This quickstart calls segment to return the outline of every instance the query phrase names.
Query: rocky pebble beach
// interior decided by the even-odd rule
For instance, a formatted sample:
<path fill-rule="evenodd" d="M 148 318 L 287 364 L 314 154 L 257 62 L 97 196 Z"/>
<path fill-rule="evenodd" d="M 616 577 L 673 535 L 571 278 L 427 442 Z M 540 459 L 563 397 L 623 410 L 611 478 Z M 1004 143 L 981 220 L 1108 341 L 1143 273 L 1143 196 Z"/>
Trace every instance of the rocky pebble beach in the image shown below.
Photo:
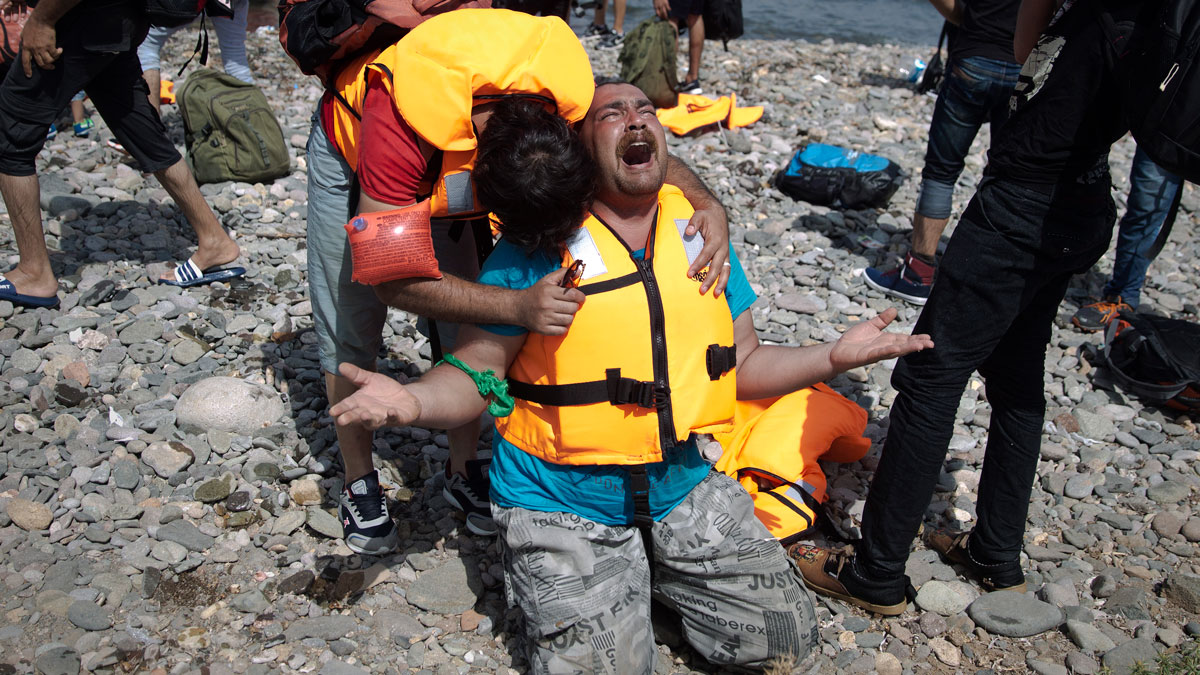
<path fill-rule="evenodd" d="M 292 673 L 521 672 L 518 617 L 506 608 L 496 543 L 471 534 L 440 496 L 448 443 L 444 433 L 409 427 L 378 433 L 374 449 L 402 536 L 402 551 L 379 559 L 355 555 L 343 545 L 334 502 L 342 482 L 307 300 L 305 140 L 320 87 L 283 56 L 273 31 L 261 30 L 247 41 L 252 67 L 273 105 L 293 153 L 293 173 L 268 185 L 227 183 L 202 186 L 208 201 L 243 249 L 246 279 L 189 289 L 153 285 L 153 279 L 194 247 L 190 229 L 158 183 L 103 144 L 109 133 L 100 121 L 88 140 L 61 134 L 40 154 L 39 169 L 47 238 L 61 283 L 61 309 L 32 311 L 0 303 L 0 672 Z M 779 672 L 980 673 L 1128 673 L 1134 663 L 1189 648 L 1200 631 L 1200 442 L 1193 417 L 1139 404 L 1078 353 L 1100 338 L 1070 329 L 1068 317 L 1102 285 L 1111 268 L 1111 252 L 1092 272 L 1076 279 L 1059 313 L 1046 362 L 1047 422 L 1022 556 L 1031 592 L 986 594 L 918 544 L 909 566 L 917 603 L 901 616 L 882 620 L 836 602 L 817 600 L 821 640 L 816 654 Z M 766 341 L 796 345 L 835 339 L 842 328 L 897 304 L 866 288 L 861 270 L 893 259 L 906 243 L 934 98 L 916 93 L 890 71 L 900 57 L 927 54 L 927 47 L 741 40 L 706 45 L 702 74 L 705 91 L 767 108 L 755 126 L 670 140 L 671 150 L 693 166 L 728 206 L 735 248 L 760 298 L 751 311 Z M 911 175 L 886 210 L 836 210 L 794 201 L 771 187 L 771 177 L 800 145 L 819 140 L 888 156 Z M 892 362 L 846 372 L 830 384 L 869 411 L 873 450 L 858 464 L 826 466 L 835 524 L 852 535 L 887 428 Z M 930 525 L 969 527 L 989 418 L 985 387 L 976 377 L 961 403 L 950 450 L 929 514 Z M 1147 311 L 1196 319 L 1198 191 L 1188 187 L 1171 241 L 1151 269 L 1141 306 Z M 413 377 L 429 367 L 429 345 L 404 313 L 390 314 L 382 370 Z M 712 672 L 712 668 L 665 632 L 656 673 Z M 974 145 L 955 200 L 960 211 L 981 175 L 987 130 Z M 1132 143 L 1127 138 L 1113 149 L 1114 199 L 1124 205 Z M 186 32 L 170 43 L 163 73 L 174 73 L 195 43 Z M 11 227 L 0 227 L 0 250 L 10 266 L 17 260 Z M 592 52 L 596 71 L 615 74 L 617 51 Z M 163 106 L 168 129 L 182 143 L 182 122 L 174 106 Z M 919 310 L 901 303 L 897 330 L 910 330 Z"/>

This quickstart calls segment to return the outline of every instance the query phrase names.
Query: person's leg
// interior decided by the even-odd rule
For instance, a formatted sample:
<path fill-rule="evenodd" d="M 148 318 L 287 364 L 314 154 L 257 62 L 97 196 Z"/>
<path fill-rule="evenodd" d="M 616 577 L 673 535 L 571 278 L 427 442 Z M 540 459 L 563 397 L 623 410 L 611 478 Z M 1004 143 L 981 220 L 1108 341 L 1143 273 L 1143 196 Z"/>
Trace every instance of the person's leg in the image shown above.
<path fill-rule="evenodd" d="M 993 111 L 1001 106 L 1007 108 L 1008 94 L 1015 82 L 1010 82 L 1003 64 L 989 59 L 969 58 L 950 63 L 942 90 L 937 99 L 931 121 L 920 194 L 914 215 L 912 250 L 928 259 L 936 257 L 938 243 L 950 216 L 954 186 L 965 167 L 965 158 L 981 126 L 993 116 Z"/>
<path fill-rule="evenodd" d="M 15 292 L 24 295 L 49 298 L 57 294 L 58 284 L 52 269 L 45 241 L 39 204 L 40 192 L 37 175 L 17 176 L 0 173 L 0 193 L 3 197 L 13 228 L 19 257 L 17 266 L 3 273 L 3 277 L 13 284 Z"/>
<path fill-rule="evenodd" d="M 477 460 L 481 421 L 477 419 L 447 432 L 450 454 L 444 471 L 447 481 L 443 495 L 452 506 L 465 512 L 468 530 L 482 536 L 495 535 L 495 526 L 491 518 L 487 464 L 488 460 Z M 478 275 L 479 265 L 473 228 L 470 223 L 453 224 L 458 221 L 437 221 L 432 224 L 431 236 L 440 271 L 473 281 Z M 443 352 L 453 351 L 460 326 L 451 322 L 434 321 Z M 422 321 L 418 326 L 424 332 L 428 331 L 429 323 Z"/>
<path fill-rule="evenodd" d="M 524 616 L 526 649 L 531 673 L 586 672 L 620 674 L 653 672 L 657 657 L 650 617 L 650 574 L 641 537 L 637 528 L 605 526 L 572 514 L 539 512 L 518 508 L 492 507 L 499 532 L 508 606 L 520 608 Z"/>
<path fill-rule="evenodd" d="M 901 357 L 891 381 L 898 394 L 891 410 L 888 436 L 868 495 L 856 560 L 863 576 L 877 580 L 891 592 L 891 598 L 903 598 L 905 561 L 931 498 L 953 430 L 958 403 L 970 374 L 986 361 L 1041 281 L 1037 277 L 1038 248 L 1042 245 L 1041 222 L 1047 206 L 1035 196 L 985 179 L 963 216 L 948 247 L 929 300 L 913 329 L 915 333 L 930 333 L 938 348 Z M 1044 364 L 1038 361 L 1007 364 L 1014 371 L 1025 371 L 1040 379 Z"/>
<path fill-rule="evenodd" d="M 1170 208 L 1182 182 L 1180 177 L 1162 169 L 1138 147 L 1135 153 L 1130 173 L 1130 191 L 1127 201 L 1127 209 L 1119 224 L 1116 254 L 1112 276 L 1104 288 L 1104 297 L 1119 297 L 1134 309 L 1139 305 L 1141 288 L 1152 259 L 1149 254 L 1160 230 L 1168 216 Z"/>
<path fill-rule="evenodd" d="M 145 172 L 153 173 L 180 209 L 196 234 L 198 246 L 190 258 L 200 270 L 233 262 L 240 256 L 240 249 L 228 234 L 204 199 L 189 168 L 167 137 L 165 128 L 154 106 L 150 105 L 149 90 L 140 70 L 139 59 L 133 51 L 115 55 L 112 62 L 87 85 L 86 90 L 98 112 L 105 120 L 119 142 L 133 157 Z M 174 279 L 173 270 L 162 278 Z"/>
<path fill-rule="evenodd" d="M 193 175 L 185 160 L 181 159 L 171 166 L 153 173 L 160 183 L 172 198 L 194 230 L 198 243 L 196 251 L 189 256 L 200 270 L 231 263 L 240 256 L 240 249 L 223 227 L 201 193 Z M 174 271 L 166 273 L 163 278 L 174 279 Z M 122 144 L 129 149 L 129 144 L 122 140 Z"/>
<path fill-rule="evenodd" d="M 985 380 L 987 397 L 992 412 L 977 500 L 977 523 L 970 539 L 972 553 L 988 562 L 1017 562 L 1022 548 L 1027 511 L 1038 460 L 1045 409 L 1044 376 L 1045 351 L 1051 337 L 1052 324 L 1072 276 L 1090 269 L 1107 249 L 1115 216 L 1107 180 L 1071 195 L 1060 190 L 1042 222 L 1043 253 L 1031 273 L 1028 291 L 1023 295 L 1019 314 L 980 371 Z"/>
<path fill-rule="evenodd" d="M 147 84 L 149 102 L 157 112 L 161 105 L 160 90 L 161 50 L 170 36 L 182 27 L 171 28 L 151 27 L 142 43 L 138 46 L 137 53 L 138 59 L 141 66 L 143 78 Z"/>
<path fill-rule="evenodd" d="M 228 74 L 245 82 L 254 83 L 254 78 L 248 62 L 245 46 L 249 0 L 235 0 L 233 6 L 235 16 L 228 18 L 214 18 L 212 22 L 217 38 L 224 70 Z"/>
<path fill-rule="evenodd" d="M 1061 274 L 1040 290 L 1018 316 L 985 364 L 978 369 L 986 382 L 986 393 L 991 412 L 985 455 L 977 496 L 977 523 L 971 538 L 971 553 L 982 561 L 989 563 L 1016 562 L 1023 547 L 1023 533 L 1039 455 L 1042 428 L 1046 404 L 1042 368 L 1027 368 L 1025 364 L 1043 364 L 1053 322 L 1070 279 L 1070 274 Z"/>
<path fill-rule="evenodd" d="M 936 275 L 938 245 L 949 221 L 955 184 L 965 167 L 965 159 L 982 123 L 995 118 L 999 107 L 1007 107 L 1008 95 L 1016 80 L 1009 63 L 973 57 L 948 63 L 945 81 L 936 102 L 930 125 L 921 185 L 915 210 L 909 251 L 904 254 L 902 264 L 892 269 L 869 267 L 864 272 L 864 282 L 881 293 L 917 304 L 925 304 Z"/>
<path fill-rule="evenodd" d="M 789 656 L 801 661 L 817 643 L 817 624 L 812 603 L 786 553 L 755 516 L 753 501 L 741 486 L 720 472 L 713 472 L 661 521 L 654 525 L 654 597 L 681 616 L 684 637 L 697 652 L 713 663 L 760 667 L 777 658 Z"/>
<path fill-rule="evenodd" d="M 613 31 L 619 36 L 623 36 L 625 32 L 623 28 L 626 8 L 626 0 L 613 0 L 614 12 L 614 22 Z"/>
<path fill-rule="evenodd" d="M 606 26 L 606 18 L 607 0 L 597 0 L 593 18 L 593 26 L 604 27 Z"/>
<path fill-rule="evenodd" d="M 387 311 L 370 287 L 352 282 L 351 254 L 343 226 L 354 216 L 355 174 L 327 137 L 318 115 L 314 113 L 307 147 L 308 201 L 307 237 L 309 293 L 328 403 L 334 405 L 357 390 L 352 382 L 338 373 L 339 364 L 345 362 L 374 371 Z M 360 425 L 334 425 L 347 488 L 363 488 L 357 492 L 347 489 L 339 496 L 339 514 L 344 519 L 345 541 L 355 551 L 377 554 L 394 550 L 399 542 L 373 465 L 372 454 L 373 432 Z"/>
<path fill-rule="evenodd" d="M 40 209 L 40 191 L 36 170 L 36 158 L 45 143 L 47 130 L 70 99 L 90 78 L 94 69 L 102 68 L 111 57 L 106 55 L 91 55 L 66 44 L 62 56 L 53 69 L 45 70 L 34 65 L 32 77 L 26 77 L 19 63 L 10 68 L 0 86 L 0 188 L 14 231 L 19 257 L 16 267 L 2 273 L 17 294 L 49 299 L 56 295 L 58 287 L 46 247 Z"/>
<path fill-rule="evenodd" d="M 698 14 L 689 14 L 686 19 L 689 32 L 688 69 L 684 82 L 691 82 L 698 81 L 704 42 L 704 27 L 702 15 Z"/>

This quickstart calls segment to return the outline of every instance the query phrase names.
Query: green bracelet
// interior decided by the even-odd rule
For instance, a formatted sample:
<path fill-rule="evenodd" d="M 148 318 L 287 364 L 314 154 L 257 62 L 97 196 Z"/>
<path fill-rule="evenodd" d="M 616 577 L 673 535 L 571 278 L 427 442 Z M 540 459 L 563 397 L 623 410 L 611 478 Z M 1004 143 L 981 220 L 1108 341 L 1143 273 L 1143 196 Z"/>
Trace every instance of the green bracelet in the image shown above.
<path fill-rule="evenodd" d="M 493 370 L 488 370 L 481 372 L 475 370 L 451 354 L 446 354 L 443 360 L 438 362 L 435 366 L 445 363 L 459 369 L 469 376 L 476 385 L 481 396 L 485 398 L 491 398 L 488 405 L 488 413 L 495 418 L 504 417 L 511 414 L 515 405 L 514 399 L 508 392 L 508 381 L 498 378 Z"/>

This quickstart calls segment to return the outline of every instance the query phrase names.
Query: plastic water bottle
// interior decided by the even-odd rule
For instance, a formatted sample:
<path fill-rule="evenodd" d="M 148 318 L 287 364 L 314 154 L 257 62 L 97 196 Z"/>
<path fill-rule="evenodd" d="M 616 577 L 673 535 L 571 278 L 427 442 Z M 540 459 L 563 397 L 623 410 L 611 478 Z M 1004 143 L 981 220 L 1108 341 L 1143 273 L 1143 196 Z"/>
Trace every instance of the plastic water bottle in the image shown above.
<path fill-rule="evenodd" d="M 898 68 L 899 77 L 910 83 L 918 84 L 923 77 L 927 64 L 923 59 L 918 58 L 914 58 L 911 63 L 907 63 Z"/>

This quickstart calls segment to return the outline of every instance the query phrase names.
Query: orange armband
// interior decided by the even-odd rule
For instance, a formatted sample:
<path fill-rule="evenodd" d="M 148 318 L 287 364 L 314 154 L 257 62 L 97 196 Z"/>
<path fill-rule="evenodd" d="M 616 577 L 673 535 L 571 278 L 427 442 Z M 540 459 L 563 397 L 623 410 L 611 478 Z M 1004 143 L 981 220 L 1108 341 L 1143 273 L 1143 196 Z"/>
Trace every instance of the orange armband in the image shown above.
<path fill-rule="evenodd" d="M 351 249 L 353 281 L 369 285 L 375 285 L 394 280 L 410 278 L 442 278 L 432 244 L 429 199 L 413 205 L 390 211 L 359 214 L 345 225 Z"/>

